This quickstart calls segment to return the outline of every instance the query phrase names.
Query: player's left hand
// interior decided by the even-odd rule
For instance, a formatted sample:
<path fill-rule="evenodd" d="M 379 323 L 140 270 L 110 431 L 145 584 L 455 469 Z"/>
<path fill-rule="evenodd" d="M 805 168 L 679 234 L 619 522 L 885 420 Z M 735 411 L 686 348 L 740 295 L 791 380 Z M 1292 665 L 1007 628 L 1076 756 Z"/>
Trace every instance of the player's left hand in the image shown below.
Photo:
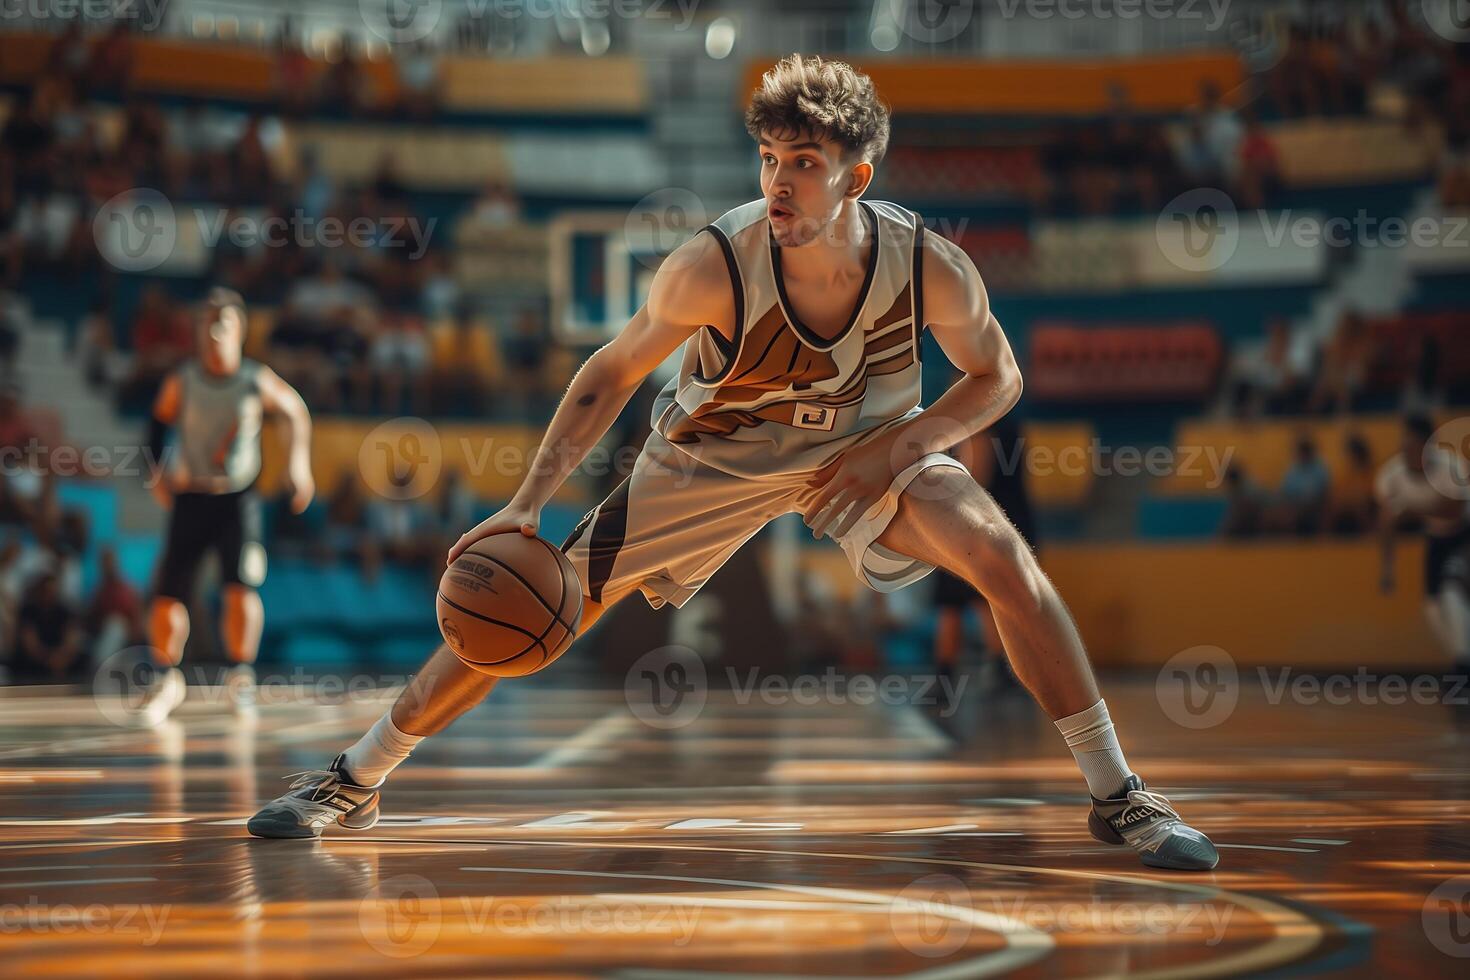
<path fill-rule="evenodd" d="M 286 489 L 292 513 L 299 515 L 307 509 L 314 497 L 315 489 L 314 478 L 309 466 L 293 466 L 289 469 L 286 479 Z"/>
<path fill-rule="evenodd" d="M 811 497 L 803 506 L 803 518 L 817 539 L 825 533 L 836 539 L 846 534 L 868 510 L 887 493 L 895 476 L 912 461 L 902 457 L 893 436 L 884 435 L 852 448 L 820 470 L 808 481 Z M 833 527 L 833 522 L 845 512 L 842 520 Z"/>

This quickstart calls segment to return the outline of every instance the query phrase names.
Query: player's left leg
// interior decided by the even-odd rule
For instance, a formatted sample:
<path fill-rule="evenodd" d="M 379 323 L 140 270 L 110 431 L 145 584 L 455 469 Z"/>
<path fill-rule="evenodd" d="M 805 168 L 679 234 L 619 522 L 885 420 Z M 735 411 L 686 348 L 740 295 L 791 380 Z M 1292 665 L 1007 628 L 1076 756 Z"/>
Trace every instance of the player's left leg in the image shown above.
<path fill-rule="evenodd" d="M 253 664 L 256 659 L 264 620 L 263 605 L 257 590 L 239 583 L 225 584 L 223 593 L 222 631 L 227 654 L 233 664 Z"/>
<path fill-rule="evenodd" d="M 934 466 L 920 472 L 899 496 L 897 512 L 874 543 L 889 550 L 948 570 L 969 582 L 989 602 L 1002 643 L 1016 675 L 1054 721 L 1073 752 L 1094 800 L 1088 826 L 1098 840 L 1134 846 L 1148 866 L 1181 870 L 1207 870 L 1218 862 L 1217 852 L 1206 836 L 1185 825 L 1165 798 L 1149 791 L 1128 767 L 1074 621 L 1053 584 L 1047 578 L 1029 547 L 995 502 L 964 469 L 953 466 Z"/>

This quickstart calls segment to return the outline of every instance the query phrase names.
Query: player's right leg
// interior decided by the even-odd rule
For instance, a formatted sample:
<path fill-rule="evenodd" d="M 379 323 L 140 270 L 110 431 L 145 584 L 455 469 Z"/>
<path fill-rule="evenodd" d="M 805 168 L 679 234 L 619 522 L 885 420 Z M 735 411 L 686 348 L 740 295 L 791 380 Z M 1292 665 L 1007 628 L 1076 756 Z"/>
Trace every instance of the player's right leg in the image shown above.
<path fill-rule="evenodd" d="M 440 645 L 390 708 L 358 742 L 336 757 L 327 769 L 296 773 L 289 791 L 262 808 L 246 824 L 253 836 L 272 838 L 315 838 L 333 822 L 350 829 L 367 829 L 378 823 L 380 790 L 389 775 L 424 738 L 436 734 L 483 700 L 499 680 L 466 666 L 446 645 Z M 584 596 L 578 639 L 599 619 L 607 607 Z"/>
<path fill-rule="evenodd" d="M 582 581 L 583 615 L 577 637 L 625 596 L 641 591 L 655 609 L 664 604 L 683 605 L 742 544 L 772 518 L 789 510 L 796 488 L 781 482 L 758 486 L 695 462 L 655 433 L 649 437 L 628 478 L 584 518 L 561 547 Z M 377 792 L 387 774 L 425 737 L 439 731 L 485 697 L 497 681 L 466 666 L 442 645 L 392 707 L 359 742 L 338 757 L 328 769 L 303 774 L 291 791 L 262 810 L 246 825 L 253 835 L 275 837 L 312 837 L 333 821 L 352 828 L 370 827 L 377 818 Z"/>

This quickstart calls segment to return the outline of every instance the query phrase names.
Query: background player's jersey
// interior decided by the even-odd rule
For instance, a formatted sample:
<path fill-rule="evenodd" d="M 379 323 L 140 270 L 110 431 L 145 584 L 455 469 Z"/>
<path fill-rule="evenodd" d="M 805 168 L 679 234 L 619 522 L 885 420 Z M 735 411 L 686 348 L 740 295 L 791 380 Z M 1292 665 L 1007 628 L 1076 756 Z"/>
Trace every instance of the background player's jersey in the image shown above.
<path fill-rule="evenodd" d="M 707 326 L 685 342 L 679 374 L 661 391 L 653 407 L 652 427 L 673 445 L 714 468 L 753 479 L 818 469 L 875 429 L 920 411 L 919 343 L 922 323 L 921 297 L 915 285 L 920 279 L 923 226 L 919 216 L 887 202 L 858 202 L 874 243 L 864 284 L 848 327 L 828 342 L 801 323 L 788 304 L 776 261 L 778 248 L 769 231 L 766 202 L 761 199 L 729 211 L 704 229 L 719 241 L 729 267 L 735 295 L 736 333 L 732 343 Z"/>
<path fill-rule="evenodd" d="M 207 372 L 198 360 L 189 360 L 179 371 L 181 400 L 178 427 L 178 455 L 187 480 L 196 485 L 207 480 L 211 492 L 236 492 L 251 486 L 262 467 L 260 442 L 263 410 L 259 387 L 259 363 L 243 358 L 238 370 L 228 377 L 217 377 Z"/>
<path fill-rule="evenodd" d="M 1375 494 L 1379 502 L 1396 518 L 1410 510 L 1425 511 L 1443 504 L 1447 490 L 1470 487 L 1470 470 L 1461 454 L 1442 447 L 1430 447 L 1424 454 L 1425 472 L 1413 471 L 1406 465 L 1402 452 L 1394 455 L 1380 469 L 1375 480 Z M 1431 536 L 1448 536 L 1470 526 L 1470 500 L 1452 517 L 1431 516 L 1423 518 L 1423 529 Z"/>

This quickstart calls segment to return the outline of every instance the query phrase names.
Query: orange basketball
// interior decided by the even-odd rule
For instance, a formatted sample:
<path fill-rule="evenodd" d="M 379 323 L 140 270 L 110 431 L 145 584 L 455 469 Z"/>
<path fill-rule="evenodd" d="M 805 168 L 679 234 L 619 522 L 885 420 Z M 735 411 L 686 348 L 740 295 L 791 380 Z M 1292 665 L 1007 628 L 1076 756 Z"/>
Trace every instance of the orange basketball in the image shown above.
<path fill-rule="evenodd" d="M 532 674 L 561 656 L 575 638 L 582 613 L 582 589 L 575 570 L 562 552 L 544 540 L 514 531 L 496 534 L 476 542 L 447 569 L 441 579 L 436 602 L 437 617 L 441 632 L 450 649 L 466 664 L 493 677 L 514 677 Z"/>

